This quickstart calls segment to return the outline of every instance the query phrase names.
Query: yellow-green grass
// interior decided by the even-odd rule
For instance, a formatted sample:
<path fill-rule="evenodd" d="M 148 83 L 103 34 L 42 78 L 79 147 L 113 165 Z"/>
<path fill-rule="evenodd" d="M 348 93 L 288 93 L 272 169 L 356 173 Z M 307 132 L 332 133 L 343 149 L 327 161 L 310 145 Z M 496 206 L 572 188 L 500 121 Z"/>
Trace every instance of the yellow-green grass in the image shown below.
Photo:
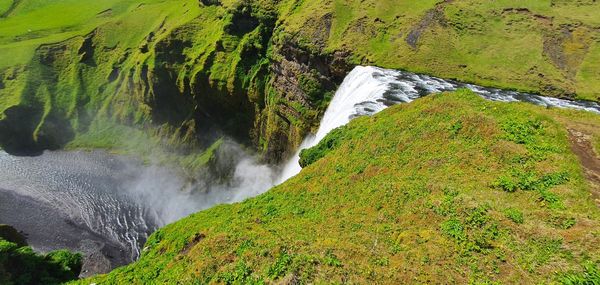
<path fill-rule="evenodd" d="M 358 118 L 337 132 L 340 138 L 333 148 L 317 146 L 315 151 L 323 151 L 322 158 L 315 161 L 294 178 L 262 195 L 238 204 L 220 206 L 194 214 L 159 230 L 150 237 L 139 261 L 107 274 L 79 281 L 83 284 L 137 284 L 160 283 L 199 284 L 211 283 L 252 284 L 285 282 L 314 283 L 406 284 L 423 283 L 555 283 L 566 272 L 582 272 L 584 264 L 600 263 L 600 253 L 596 246 L 600 240 L 600 210 L 590 196 L 590 185 L 576 155 L 571 152 L 567 127 L 588 133 L 596 142 L 600 135 L 600 118 L 594 114 L 565 110 L 547 109 L 521 103 L 501 103 L 485 101 L 468 90 L 454 93 L 433 95 L 408 104 L 393 107 L 374 116 Z"/>
<path fill-rule="evenodd" d="M 162 21 L 169 13 L 173 18 L 186 19 L 179 14 L 170 14 L 176 9 L 181 13 L 182 5 L 195 3 L 191 1 L 149 1 L 127 0 L 81 1 L 70 0 L 48 1 L 22 0 L 8 17 L 0 19 L 0 51 L 3 55 L 0 59 L 0 69 L 10 66 L 27 64 L 32 58 L 36 48 L 41 45 L 60 42 L 73 37 L 85 35 L 100 26 L 110 23 L 117 24 L 112 26 L 115 41 L 125 39 L 122 44 L 130 48 L 134 40 L 136 45 L 140 43 L 140 32 L 145 36 L 156 26 L 155 21 Z"/>
<path fill-rule="evenodd" d="M 299 35 L 309 42 L 316 30 L 323 30 L 320 20 L 326 15 L 332 15 L 331 31 L 326 44 L 327 51 L 348 50 L 354 52 L 356 63 L 366 63 L 392 68 L 398 68 L 492 86 L 544 93 L 557 96 L 576 94 L 577 99 L 597 100 L 600 93 L 596 83 L 600 81 L 600 73 L 594 68 L 597 64 L 600 17 L 600 3 L 593 1 L 566 1 L 553 5 L 553 1 L 522 0 L 480 1 L 463 0 L 459 1 L 420 1 L 398 0 L 367 1 L 337 0 L 324 2 L 310 1 L 289 1 L 289 6 L 283 6 L 286 32 Z M 582 39 L 577 49 L 571 49 L 559 43 L 557 48 L 565 51 L 564 58 L 581 57 L 568 62 L 565 70 L 556 66 L 545 52 L 544 39 L 558 37 L 564 27 L 571 29 L 580 26 L 585 27 L 589 40 Z M 407 44 L 406 38 L 435 6 L 438 2 L 441 13 L 423 29 L 416 49 Z M 553 90 L 547 86 L 554 86 L 560 90 Z"/>

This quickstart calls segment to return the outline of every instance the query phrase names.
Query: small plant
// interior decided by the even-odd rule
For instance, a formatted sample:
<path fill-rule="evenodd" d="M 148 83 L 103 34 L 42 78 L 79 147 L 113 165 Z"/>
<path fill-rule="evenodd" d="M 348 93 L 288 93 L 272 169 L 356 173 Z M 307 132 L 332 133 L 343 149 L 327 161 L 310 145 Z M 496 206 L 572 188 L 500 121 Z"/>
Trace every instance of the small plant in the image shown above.
<path fill-rule="evenodd" d="M 373 260 L 373 264 L 380 266 L 388 266 L 390 262 L 388 257 L 381 257 Z"/>
<path fill-rule="evenodd" d="M 473 227 L 480 228 L 482 227 L 489 222 L 490 219 L 487 213 L 489 209 L 489 206 L 485 205 L 483 206 L 477 207 L 470 210 L 468 217 L 467 217 L 465 222 L 469 225 Z"/>
<path fill-rule="evenodd" d="M 236 265 L 234 270 L 220 274 L 218 278 L 221 283 L 228 284 L 264 284 L 264 282 L 258 278 L 252 275 L 253 271 L 242 259 Z"/>
<path fill-rule="evenodd" d="M 547 191 L 549 188 L 563 184 L 569 181 L 568 173 L 562 172 L 545 174 L 541 176 L 537 175 L 535 172 L 515 169 L 512 169 L 510 175 L 502 175 L 493 183 L 493 187 L 497 188 L 510 193 L 515 192 L 518 190 L 528 191 L 532 191 L 536 190 L 541 191 Z"/>
<path fill-rule="evenodd" d="M 556 215 L 556 216 L 551 217 L 550 222 L 553 226 L 560 229 L 564 229 L 564 230 L 572 228 L 576 223 L 576 219 L 572 217 L 568 217 L 560 216 Z"/>
<path fill-rule="evenodd" d="M 463 127 L 463 125 L 461 121 L 457 121 L 457 122 L 450 126 L 449 130 L 451 135 L 451 137 L 455 137 L 461 131 Z"/>
<path fill-rule="evenodd" d="M 547 190 L 540 190 L 539 193 L 539 197 L 538 199 L 541 204 L 545 206 L 548 206 L 552 208 L 561 208 L 562 206 L 561 201 L 558 195 Z"/>
<path fill-rule="evenodd" d="M 496 188 L 498 188 L 506 192 L 512 193 L 517 191 L 517 185 L 513 180 L 512 178 L 506 175 L 500 176 L 493 185 Z"/>
<path fill-rule="evenodd" d="M 592 262 L 588 262 L 584 264 L 584 270 L 581 272 L 570 272 L 558 275 L 557 281 L 561 284 L 568 285 L 593 285 L 600 284 L 600 267 L 596 264 Z"/>
<path fill-rule="evenodd" d="M 540 178 L 538 182 L 540 188 L 547 189 L 554 186 L 560 185 L 569 181 L 569 178 L 568 173 L 563 172 L 559 172 L 557 173 L 552 173 L 544 175 Z"/>
<path fill-rule="evenodd" d="M 458 195 L 458 191 L 447 189 L 445 191 L 444 189 L 444 194 L 443 199 L 439 205 L 432 205 L 430 206 L 435 213 L 442 216 L 447 216 L 452 215 L 456 213 L 456 205 L 455 200 Z"/>
<path fill-rule="evenodd" d="M 511 119 L 502 124 L 502 129 L 505 133 L 504 138 L 510 141 L 512 141 L 518 144 L 533 144 L 535 136 L 542 133 L 544 128 L 542 122 L 539 120 L 530 120 L 526 121 L 514 119 Z"/>
<path fill-rule="evenodd" d="M 517 224 L 523 224 L 524 222 L 524 218 L 523 214 L 520 210 L 513 208 L 509 208 L 504 211 L 505 216 L 512 221 Z"/>
<path fill-rule="evenodd" d="M 270 266 L 267 273 L 268 277 L 272 279 L 275 279 L 284 275 L 287 271 L 289 265 L 291 264 L 292 260 L 292 256 L 288 254 L 288 253 L 284 251 L 280 255 L 275 262 L 275 263 Z"/>
<path fill-rule="evenodd" d="M 464 230 L 464 226 L 462 224 L 459 219 L 452 218 L 442 223 L 441 228 L 443 234 L 457 240 L 458 241 L 462 241 L 466 239 L 466 235 Z"/>
<path fill-rule="evenodd" d="M 254 243 L 250 240 L 244 240 L 238 247 L 236 250 L 236 255 L 241 256 L 246 250 L 254 245 Z"/>
<path fill-rule="evenodd" d="M 576 219 L 571 217 L 564 220 L 561 224 L 561 228 L 564 229 L 569 229 L 573 227 L 576 223 Z"/>
<path fill-rule="evenodd" d="M 324 262 L 326 265 L 334 267 L 342 267 L 342 264 L 335 254 L 333 254 L 332 249 L 331 251 L 330 249 L 326 251 Z"/>

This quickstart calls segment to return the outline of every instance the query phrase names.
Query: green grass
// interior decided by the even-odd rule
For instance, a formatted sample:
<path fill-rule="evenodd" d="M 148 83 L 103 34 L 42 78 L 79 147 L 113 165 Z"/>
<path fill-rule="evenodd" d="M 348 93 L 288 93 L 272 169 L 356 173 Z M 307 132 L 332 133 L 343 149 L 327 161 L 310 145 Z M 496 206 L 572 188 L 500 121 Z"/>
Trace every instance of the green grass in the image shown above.
<path fill-rule="evenodd" d="M 570 96 L 575 93 L 578 99 L 597 100 L 599 95 L 597 86 L 600 76 L 595 65 L 598 55 L 597 41 L 587 40 L 586 37 L 599 37 L 596 29 L 600 20 L 599 14 L 593 12 L 600 7 L 597 2 L 587 1 L 577 2 L 565 1 L 558 5 L 551 5 L 551 1 L 526 1 L 508 0 L 488 2 L 465 0 L 441 4 L 442 23 L 433 20 L 422 32 L 416 49 L 412 49 L 405 41 L 407 36 L 414 28 L 439 1 L 362 1 L 338 0 L 330 2 L 302 1 L 300 5 L 290 6 L 286 9 L 295 8 L 285 20 L 285 32 L 297 35 L 309 43 L 316 30 L 323 29 L 317 20 L 328 13 L 333 13 L 332 26 L 325 49 L 331 52 L 338 50 L 352 50 L 355 63 L 365 63 L 392 68 L 400 68 L 497 87 L 517 89 L 557 96 Z M 571 43 L 558 44 L 557 48 L 564 51 L 568 70 L 564 70 L 555 65 L 544 52 L 544 38 L 557 38 L 561 31 L 560 25 L 583 24 L 585 37 L 577 38 Z M 503 11 L 510 8 L 526 8 L 530 12 L 517 12 Z M 541 17 L 553 20 L 551 25 Z"/>
<path fill-rule="evenodd" d="M 249 131 L 243 126 L 252 126 L 252 107 L 241 110 L 237 107 L 252 87 L 255 93 L 263 92 L 267 81 L 265 57 L 272 23 L 267 5 L 254 5 L 252 15 L 241 15 L 258 19 L 258 26 L 242 33 L 228 32 L 229 26 L 236 25 L 234 15 L 245 9 L 238 1 L 222 6 L 199 6 L 197 1 L 101 1 L 91 5 L 65 0 L 52 2 L 31 0 L 21 2 L 9 17 L 0 19 L 0 48 L 13 56 L 0 58 L 0 117 L 10 124 L 9 129 L 18 129 L 28 141 L 17 144 L 45 148 L 60 148 L 70 143 L 70 147 L 113 147 L 113 141 L 119 141 L 119 127 L 113 132 L 99 130 L 103 137 L 89 124 L 99 121 L 116 126 L 123 125 L 141 130 L 176 147 L 194 145 L 197 135 L 195 125 L 207 118 L 198 119 L 197 97 L 208 106 L 229 122 L 220 126 L 235 137 L 248 136 Z M 15 106 L 32 109 L 27 121 L 6 118 L 5 110 Z M 196 165 L 205 160 L 188 158 L 187 162 Z M 261 95 L 257 95 L 255 104 L 263 104 Z M 56 133 L 57 125 L 69 135 Z M 36 34 L 32 39 L 22 39 L 23 35 Z M 135 145 L 119 149 L 135 151 Z"/>
<path fill-rule="evenodd" d="M 485 101 L 467 90 L 454 93 L 432 95 L 408 104 L 392 107 L 375 116 L 358 118 L 337 132 L 343 133 L 336 145 L 321 154 L 296 177 L 260 196 L 237 204 L 220 206 L 194 214 L 159 230 L 150 237 L 140 260 L 110 273 L 85 280 L 80 283 L 119 284 L 124 282 L 135 284 L 174 282 L 185 284 L 221 283 L 232 284 L 256 284 L 294 280 L 301 283 L 476 283 L 551 283 L 560 280 L 586 280 L 596 272 L 586 264 L 600 260 L 596 245 L 600 240 L 600 210 L 590 198 L 589 186 L 577 157 L 571 153 L 566 127 L 587 131 L 594 138 L 600 137 L 600 120 L 596 115 L 572 111 L 541 108 L 521 103 L 500 103 Z M 536 190 L 504 191 L 493 186 L 500 176 L 513 174 L 520 165 L 535 174 Z M 540 197 L 548 193 L 561 202 L 557 208 Z M 522 122 L 517 127 L 508 121 Z M 532 145 L 544 145 L 541 150 Z"/>
<path fill-rule="evenodd" d="M 287 57 L 285 43 L 308 53 L 314 58 L 326 58 L 340 51 L 349 52 L 346 61 L 351 64 L 368 64 L 414 71 L 485 85 L 597 101 L 600 75 L 596 67 L 599 55 L 597 26 L 600 19 L 595 11 L 600 4 L 588 1 L 565 2 L 507 0 L 488 2 L 465 0 L 451 2 L 394 0 L 373 1 L 339 0 L 334 1 L 258 0 L 247 1 L 229 0 L 218 6 L 204 6 L 193 0 L 109 0 L 90 3 L 72 0 L 43 1 L 37 0 L 21 0 L 0 23 L 0 61 L 0 120 L 7 121 L 5 110 L 15 106 L 35 108 L 35 113 L 25 127 L 20 127 L 29 144 L 41 147 L 62 147 L 72 136 L 57 133 L 56 125 L 70 125 L 75 136 L 85 132 L 90 121 L 99 117 L 142 129 L 156 125 L 168 141 L 185 144 L 201 133 L 183 126 L 202 123 L 199 113 L 211 110 L 217 121 L 223 121 L 227 132 L 253 141 L 262 150 L 284 152 L 299 144 L 307 131 L 315 128 L 336 86 L 322 86 L 320 69 L 312 63 L 293 76 L 290 84 L 301 93 L 291 96 L 286 88 L 271 86 L 277 76 L 272 64 Z M 414 49 L 407 42 L 407 36 L 420 29 Z M 254 21 L 259 25 L 235 32 L 237 25 Z M 0 10 L 7 10 L 13 1 L 1 1 Z M 571 36 L 563 37 L 566 28 Z"/>
<path fill-rule="evenodd" d="M 0 0 L 0 15 L 1 15 L 7 12 L 11 6 L 13 2 L 13 0 Z"/>

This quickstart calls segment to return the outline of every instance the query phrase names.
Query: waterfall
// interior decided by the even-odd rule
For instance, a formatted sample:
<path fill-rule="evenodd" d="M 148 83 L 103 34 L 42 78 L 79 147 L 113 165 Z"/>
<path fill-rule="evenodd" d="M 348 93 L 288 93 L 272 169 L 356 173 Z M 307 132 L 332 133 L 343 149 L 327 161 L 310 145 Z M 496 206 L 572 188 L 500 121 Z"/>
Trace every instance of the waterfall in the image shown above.
<path fill-rule="evenodd" d="M 358 66 L 349 73 L 340 86 L 331 102 L 322 119 L 317 133 L 308 135 L 304 140 L 299 149 L 284 165 L 280 176 L 277 182 L 282 183 L 299 173 L 302 169 L 299 163 L 299 155 L 301 150 L 315 146 L 332 130 L 346 124 L 355 117 L 375 114 L 392 105 L 409 102 L 429 94 L 456 90 L 460 88 L 468 88 L 484 98 L 492 101 L 513 102 L 527 102 L 541 106 L 567 108 L 594 112 L 600 114 L 600 105 L 593 102 L 573 101 L 505 90 L 484 87 L 437 78 L 430 76 L 395 70 L 390 70 L 369 66 Z"/>

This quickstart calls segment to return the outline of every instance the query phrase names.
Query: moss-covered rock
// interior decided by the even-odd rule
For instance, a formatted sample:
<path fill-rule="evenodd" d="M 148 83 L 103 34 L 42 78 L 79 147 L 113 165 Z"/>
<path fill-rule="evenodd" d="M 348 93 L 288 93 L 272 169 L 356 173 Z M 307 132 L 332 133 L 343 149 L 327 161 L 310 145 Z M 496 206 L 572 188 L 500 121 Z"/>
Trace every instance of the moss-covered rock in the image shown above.
<path fill-rule="evenodd" d="M 27 244 L 25 236 L 24 236 L 14 228 L 8 225 L 2 224 L 0 224 L 0 239 L 4 239 L 4 240 L 15 244 L 20 247 L 26 246 Z"/>
<path fill-rule="evenodd" d="M 53 251 L 47 254 L 39 254 L 33 251 L 31 247 L 27 246 L 24 236 L 11 226 L 5 225 L 0 225 L 0 283 L 9 285 L 12 284 L 19 285 L 54 284 L 58 284 L 76 279 L 81 271 L 82 265 L 82 255 L 74 253 L 64 250 Z"/>

